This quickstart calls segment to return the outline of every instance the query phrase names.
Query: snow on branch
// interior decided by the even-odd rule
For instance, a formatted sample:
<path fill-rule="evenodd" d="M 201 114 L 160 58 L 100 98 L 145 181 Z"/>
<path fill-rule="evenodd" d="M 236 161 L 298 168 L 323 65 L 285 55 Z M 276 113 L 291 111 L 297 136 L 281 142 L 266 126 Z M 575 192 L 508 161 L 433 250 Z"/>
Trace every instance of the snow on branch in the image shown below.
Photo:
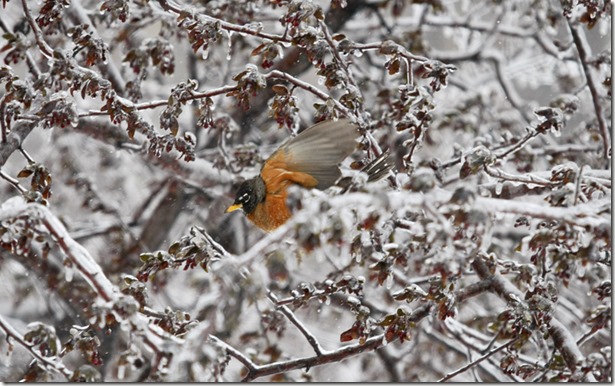
<path fill-rule="evenodd" d="M 151 322 L 145 314 L 138 311 L 138 305 L 133 297 L 122 294 L 117 286 L 111 283 L 99 265 L 86 249 L 72 238 L 60 220 L 46 207 L 37 203 L 26 203 L 21 197 L 15 197 L 8 200 L 0 206 L 0 221 L 5 227 L 12 222 L 23 221 L 24 229 L 29 229 L 42 236 L 49 235 L 70 262 L 74 268 L 96 293 L 97 298 L 90 299 L 90 306 L 97 307 L 112 316 L 116 323 L 126 324 L 142 338 L 144 344 L 158 356 L 163 355 L 168 350 L 163 347 L 163 342 L 171 342 L 175 344 L 181 344 L 182 340 L 170 334 Z M 98 321 L 104 324 L 109 322 L 109 318 L 104 316 Z M 15 335 L 11 329 L 10 334 Z M 61 372 L 68 374 L 65 370 Z M 46 359 L 44 364 L 48 364 Z"/>
<path fill-rule="evenodd" d="M 7 341 L 12 345 L 11 341 L 13 340 L 28 351 L 37 361 L 47 368 L 63 375 L 68 380 L 72 380 L 73 376 L 73 372 L 68 369 L 58 358 L 56 355 L 45 355 L 37 348 L 35 344 L 28 342 L 24 336 L 17 331 L 12 325 L 10 325 L 6 319 L 0 315 L 0 329 L 5 332 Z M 13 348 L 8 349 L 12 350 Z"/>
<path fill-rule="evenodd" d="M 555 346 L 561 353 L 568 366 L 572 371 L 576 371 L 584 360 L 584 356 L 579 349 L 574 338 L 568 329 L 559 321 L 553 317 L 549 322 L 548 328 L 550 336 L 553 340 Z M 522 302 L 523 295 L 514 285 L 497 273 L 493 273 L 485 262 L 484 257 L 479 254 L 474 260 L 472 265 L 481 279 L 490 279 L 493 283 L 493 289 L 504 301 L 516 303 Z M 589 372 L 583 372 L 582 377 L 583 382 L 596 382 L 594 376 Z"/>

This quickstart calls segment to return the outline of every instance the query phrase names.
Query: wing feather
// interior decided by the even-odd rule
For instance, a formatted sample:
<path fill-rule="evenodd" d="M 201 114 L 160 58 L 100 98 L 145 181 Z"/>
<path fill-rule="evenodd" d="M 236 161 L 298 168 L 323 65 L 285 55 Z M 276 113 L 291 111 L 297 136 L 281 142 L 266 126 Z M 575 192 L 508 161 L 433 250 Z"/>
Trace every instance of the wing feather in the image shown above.
<path fill-rule="evenodd" d="M 334 184 L 341 175 L 338 165 L 349 155 L 353 152 L 357 144 L 356 139 L 359 135 L 356 125 L 346 118 L 335 121 L 325 121 L 312 126 L 302 132 L 295 137 L 288 140 L 271 156 L 263 166 L 263 171 L 267 168 L 274 169 L 281 169 L 309 174 L 318 181 L 316 188 L 324 189 Z"/>

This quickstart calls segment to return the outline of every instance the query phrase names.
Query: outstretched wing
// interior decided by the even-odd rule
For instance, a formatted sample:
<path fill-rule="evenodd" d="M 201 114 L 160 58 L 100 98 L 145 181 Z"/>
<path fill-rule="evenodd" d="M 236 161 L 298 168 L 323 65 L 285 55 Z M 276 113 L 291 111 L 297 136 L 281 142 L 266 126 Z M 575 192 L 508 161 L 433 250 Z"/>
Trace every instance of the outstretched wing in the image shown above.
<path fill-rule="evenodd" d="M 270 156 L 263 166 L 261 173 L 266 185 L 270 175 L 274 180 L 285 179 L 310 188 L 315 187 L 319 189 L 324 189 L 334 184 L 341 175 L 338 164 L 354 151 L 357 144 L 355 140 L 359 135 L 356 125 L 347 119 L 341 119 L 337 121 L 325 121 L 310 127 L 281 145 L 279 149 Z"/>

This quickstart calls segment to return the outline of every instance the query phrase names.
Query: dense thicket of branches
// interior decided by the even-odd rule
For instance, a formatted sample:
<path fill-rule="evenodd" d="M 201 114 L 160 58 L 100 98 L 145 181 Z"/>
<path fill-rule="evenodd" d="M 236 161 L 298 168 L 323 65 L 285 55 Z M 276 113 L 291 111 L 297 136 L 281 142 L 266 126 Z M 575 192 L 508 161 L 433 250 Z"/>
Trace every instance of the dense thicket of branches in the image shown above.
<path fill-rule="evenodd" d="M 611 381 L 611 2 L 606 0 L 442 1 L 360 0 L 307 1 L 3 0 L 0 15 L 0 174 L 1 380 L 207 381 L 214 380 L 419 381 L 537 381 L 558 380 Z M 296 215 L 274 232 L 265 234 L 237 213 L 223 213 L 240 182 L 257 174 L 262 163 L 281 141 L 317 121 L 349 117 L 361 127 L 360 147 L 342 166 L 350 186 L 322 191 L 291 190 L 289 202 Z M 389 149 L 397 165 L 387 180 L 367 184 L 360 166 Z"/>

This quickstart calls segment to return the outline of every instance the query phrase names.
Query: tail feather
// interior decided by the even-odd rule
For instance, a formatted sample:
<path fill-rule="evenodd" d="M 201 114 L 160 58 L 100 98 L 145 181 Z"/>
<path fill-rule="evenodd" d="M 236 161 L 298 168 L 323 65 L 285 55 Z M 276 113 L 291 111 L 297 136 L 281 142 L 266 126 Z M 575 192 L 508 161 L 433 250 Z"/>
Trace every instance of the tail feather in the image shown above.
<path fill-rule="evenodd" d="M 395 165 L 394 158 L 388 151 L 386 151 L 371 161 L 360 170 L 366 174 L 367 174 L 367 182 L 374 182 L 386 177 Z M 343 193 L 353 189 L 353 177 L 348 176 L 342 178 L 337 181 L 336 185 L 341 188 Z"/>
<path fill-rule="evenodd" d="M 372 182 L 377 181 L 381 179 L 386 176 L 389 172 L 395 165 L 394 158 L 389 151 L 385 151 L 381 155 L 374 159 L 361 170 L 368 175 L 368 182 Z"/>

